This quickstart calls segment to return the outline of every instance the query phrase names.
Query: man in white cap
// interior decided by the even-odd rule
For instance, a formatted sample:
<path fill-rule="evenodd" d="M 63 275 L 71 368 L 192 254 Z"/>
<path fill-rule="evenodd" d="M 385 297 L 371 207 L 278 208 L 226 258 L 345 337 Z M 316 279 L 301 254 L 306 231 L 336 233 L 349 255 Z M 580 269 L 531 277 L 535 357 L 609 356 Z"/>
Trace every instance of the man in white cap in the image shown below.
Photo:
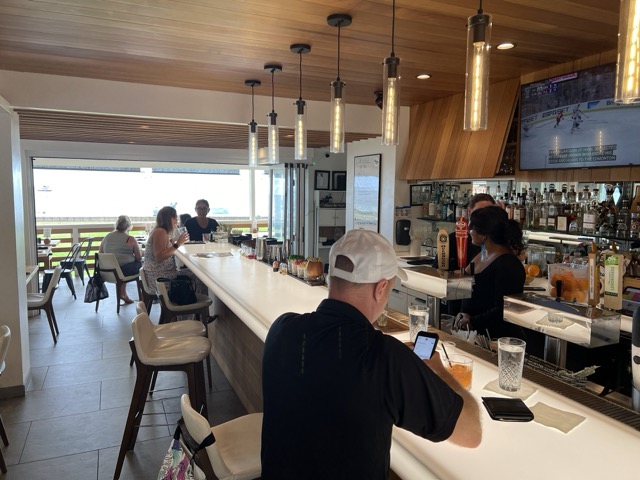
<path fill-rule="evenodd" d="M 279 317 L 272 326 L 265 342 L 263 361 L 263 384 L 264 416 L 262 434 L 262 479 L 364 479 L 388 479 L 392 428 L 396 425 L 437 443 L 447 439 L 463 447 L 476 447 L 482 439 L 477 402 L 444 368 L 437 353 L 429 360 L 420 360 L 403 342 L 374 329 L 372 324 L 383 311 L 397 275 L 406 276 L 405 272 L 398 269 L 394 250 L 387 240 L 376 232 L 352 229 L 332 246 L 329 263 L 329 295 L 314 312 L 305 314 L 286 313 Z"/>

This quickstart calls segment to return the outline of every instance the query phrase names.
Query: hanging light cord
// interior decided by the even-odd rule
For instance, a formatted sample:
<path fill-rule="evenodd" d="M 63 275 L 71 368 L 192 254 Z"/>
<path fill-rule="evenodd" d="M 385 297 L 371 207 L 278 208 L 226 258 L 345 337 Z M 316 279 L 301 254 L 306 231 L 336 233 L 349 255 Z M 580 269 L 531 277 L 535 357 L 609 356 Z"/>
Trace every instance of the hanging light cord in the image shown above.
<path fill-rule="evenodd" d="M 302 98 L 302 50 L 299 50 L 299 99 L 301 102 Z"/>
<path fill-rule="evenodd" d="M 255 122 L 254 115 L 254 90 L 255 84 L 253 84 L 251 85 L 252 91 L 252 123 Z"/>
<path fill-rule="evenodd" d="M 395 0 L 393 0 L 392 11 L 392 19 L 391 40 L 391 57 L 395 57 L 394 47 L 395 29 Z"/>
<path fill-rule="evenodd" d="M 275 113 L 275 108 L 274 97 L 275 93 L 274 84 L 274 77 L 275 69 L 273 69 L 271 70 L 272 76 L 272 113 Z"/>
<path fill-rule="evenodd" d="M 479 0 L 479 7 L 478 14 L 482 14 L 483 13 L 482 4 L 482 0 Z M 395 3 L 395 0 L 394 1 Z"/>
<path fill-rule="evenodd" d="M 337 81 L 340 81 L 340 46 L 341 34 L 341 30 L 342 20 L 338 25 L 338 45 L 337 66 Z"/>

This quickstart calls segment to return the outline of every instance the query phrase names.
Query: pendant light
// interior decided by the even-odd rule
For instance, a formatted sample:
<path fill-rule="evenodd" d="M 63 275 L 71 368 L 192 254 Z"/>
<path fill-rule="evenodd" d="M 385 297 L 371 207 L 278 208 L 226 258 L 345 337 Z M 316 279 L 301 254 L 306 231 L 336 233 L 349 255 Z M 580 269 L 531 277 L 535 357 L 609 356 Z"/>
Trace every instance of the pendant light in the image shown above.
<path fill-rule="evenodd" d="M 309 44 L 292 44 L 290 47 L 290 51 L 299 55 L 299 99 L 294 103 L 297 107 L 297 111 L 294 124 L 295 138 L 295 143 L 294 147 L 295 153 L 295 160 L 307 161 L 307 132 L 305 108 L 306 103 L 302 98 L 302 55 L 310 52 L 311 48 Z"/>
<path fill-rule="evenodd" d="M 491 16 L 483 14 L 482 5 L 482 0 L 480 0 L 479 10 L 477 14 L 468 18 L 467 31 L 467 49 L 464 124 L 464 130 L 471 131 L 486 130 L 487 126 L 488 112 L 489 78 L 489 62 L 491 29 L 492 25 Z"/>
<path fill-rule="evenodd" d="M 252 117 L 251 121 L 249 124 L 249 144 L 248 148 L 249 156 L 249 166 L 253 167 L 257 166 L 258 160 L 258 141 L 257 124 L 254 118 L 254 87 L 262 85 L 260 80 L 251 79 L 249 80 L 245 80 L 245 85 L 251 87 L 251 95 Z"/>
<path fill-rule="evenodd" d="M 615 102 L 628 104 L 640 102 L 640 0 L 621 0 L 619 22 L 617 66 L 615 96 Z"/>
<path fill-rule="evenodd" d="M 331 103 L 330 147 L 330 153 L 344 153 L 345 132 L 344 130 L 345 116 L 345 107 L 343 95 L 345 84 L 340 78 L 340 38 L 341 28 L 349 26 L 352 22 L 352 16 L 345 14 L 333 14 L 327 17 L 327 21 L 328 25 L 338 28 L 337 77 L 335 81 L 331 83 L 332 92 Z"/>
<path fill-rule="evenodd" d="M 279 137 L 277 122 L 277 114 L 275 111 L 275 93 L 274 80 L 275 72 L 282 71 L 282 65 L 273 63 L 273 64 L 264 64 L 264 70 L 271 72 L 272 80 L 272 111 L 267 116 L 269 117 L 268 132 L 268 164 L 279 164 Z"/>
<path fill-rule="evenodd" d="M 383 134 L 382 145 L 398 145 L 398 128 L 400 80 L 399 69 L 400 59 L 395 56 L 394 42 L 395 32 L 395 0 L 393 0 L 392 13 L 391 44 L 391 54 L 384 60 L 383 73 L 383 83 L 384 87 L 383 102 L 382 129 Z"/>

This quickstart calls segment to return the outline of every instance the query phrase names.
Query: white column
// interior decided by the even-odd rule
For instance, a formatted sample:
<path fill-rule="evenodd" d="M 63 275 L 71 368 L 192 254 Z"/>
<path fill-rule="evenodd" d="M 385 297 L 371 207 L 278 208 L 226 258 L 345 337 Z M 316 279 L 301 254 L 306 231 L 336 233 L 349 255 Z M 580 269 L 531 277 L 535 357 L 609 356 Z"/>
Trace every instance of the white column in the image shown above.
<path fill-rule="evenodd" d="M 0 237 L 0 250 L 2 257 L 0 264 L 0 295 L 2 299 L 2 312 L 0 316 L 0 323 L 8 325 L 12 333 L 11 341 L 6 360 L 6 370 L 0 378 L 0 397 L 7 397 L 24 395 L 26 381 L 30 372 L 28 327 L 27 320 L 27 311 L 25 259 L 25 238 L 22 169 L 18 116 L 13 112 L 4 98 L 0 97 L 0 212 L 2 216 L 2 233 Z"/>

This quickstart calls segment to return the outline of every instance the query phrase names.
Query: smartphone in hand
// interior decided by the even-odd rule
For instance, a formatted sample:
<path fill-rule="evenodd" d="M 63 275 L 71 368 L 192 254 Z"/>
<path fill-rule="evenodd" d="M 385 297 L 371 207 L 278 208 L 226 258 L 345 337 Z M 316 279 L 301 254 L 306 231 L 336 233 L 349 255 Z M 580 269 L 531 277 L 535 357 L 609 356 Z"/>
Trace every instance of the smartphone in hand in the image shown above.
<path fill-rule="evenodd" d="M 430 359 L 436 347 L 439 336 L 435 333 L 421 331 L 417 334 L 414 346 L 414 352 L 422 359 Z"/>

